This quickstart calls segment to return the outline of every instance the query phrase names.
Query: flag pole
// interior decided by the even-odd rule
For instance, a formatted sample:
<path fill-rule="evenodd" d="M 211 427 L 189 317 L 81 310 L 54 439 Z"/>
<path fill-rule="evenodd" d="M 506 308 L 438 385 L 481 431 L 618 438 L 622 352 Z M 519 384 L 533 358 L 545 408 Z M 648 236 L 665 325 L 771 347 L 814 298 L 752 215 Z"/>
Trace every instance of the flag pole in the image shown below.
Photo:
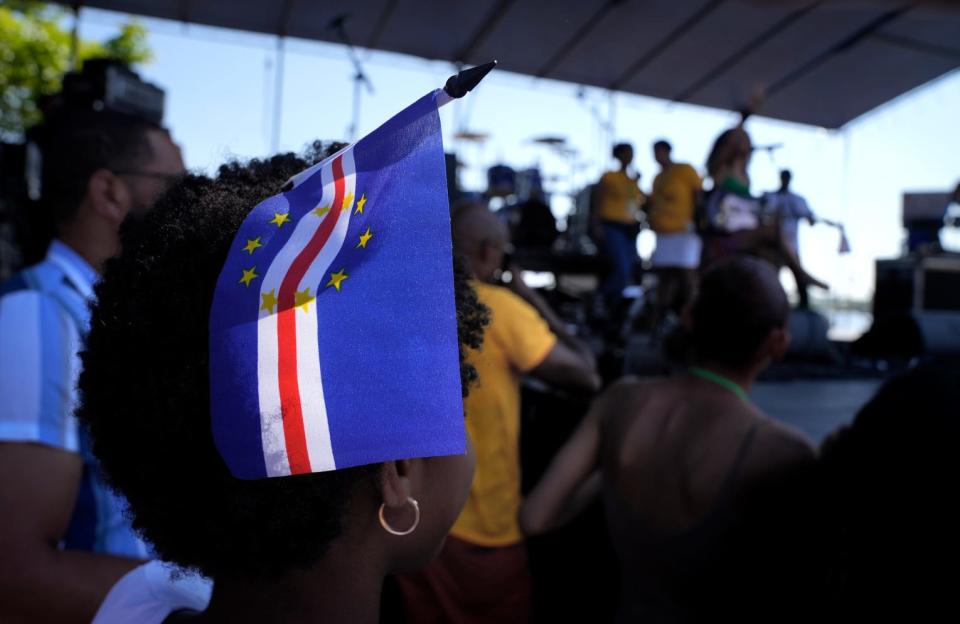
<path fill-rule="evenodd" d="M 454 75 L 449 77 L 442 90 L 443 92 L 438 106 L 442 106 L 453 99 L 461 98 L 476 87 L 483 79 L 487 75 L 497 66 L 498 61 L 494 60 L 493 61 L 477 66 L 463 70 Z"/>

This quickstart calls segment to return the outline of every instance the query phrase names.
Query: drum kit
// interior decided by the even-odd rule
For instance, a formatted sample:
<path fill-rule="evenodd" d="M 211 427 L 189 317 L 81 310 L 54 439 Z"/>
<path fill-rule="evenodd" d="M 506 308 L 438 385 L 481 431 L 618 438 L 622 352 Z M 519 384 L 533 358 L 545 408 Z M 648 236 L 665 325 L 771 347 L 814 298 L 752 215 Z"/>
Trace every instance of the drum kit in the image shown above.
<path fill-rule="evenodd" d="M 555 174 L 548 176 L 543 176 L 538 165 L 521 170 L 502 163 L 495 164 L 487 169 L 487 178 L 488 188 L 485 194 L 490 197 L 513 197 L 522 201 L 533 197 L 542 198 L 549 193 L 572 196 L 575 191 L 570 181 L 577 170 L 585 165 L 577 161 L 579 150 L 569 144 L 565 136 L 545 135 L 531 138 L 526 142 L 545 149 L 568 162 L 570 167 L 570 173 L 566 175 Z M 464 129 L 454 134 L 455 141 L 473 145 L 481 149 L 492 136 L 488 132 L 468 130 Z M 463 167 L 464 163 L 458 160 L 458 166 Z M 546 183 L 550 188 L 544 188 Z"/>
<path fill-rule="evenodd" d="M 543 175 L 539 163 L 529 168 L 521 169 L 500 162 L 486 168 L 486 190 L 481 194 L 488 199 L 492 199 L 491 206 L 503 210 L 504 219 L 510 222 L 516 220 L 516 208 L 528 202 L 536 202 L 556 206 L 551 198 L 562 198 L 559 204 L 561 212 L 566 212 L 559 227 L 564 233 L 562 247 L 589 253 L 596 251 L 587 235 L 587 227 L 592 181 L 577 179 L 579 173 L 590 164 L 581 158 L 581 152 L 562 135 L 547 134 L 530 137 L 525 143 L 566 163 L 567 172 Z M 477 165 L 483 161 L 483 148 L 491 138 L 491 133 L 463 128 L 452 137 L 463 147 L 472 146 L 476 149 L 473 160 Z M 457 159 L 457 167 L 462 169 L 469 166 Z M 471 167 L 475 173 L 470 178 L 477 180 L 477 170 Z M 564 211 L 564 205 L 570 207 Z"/>

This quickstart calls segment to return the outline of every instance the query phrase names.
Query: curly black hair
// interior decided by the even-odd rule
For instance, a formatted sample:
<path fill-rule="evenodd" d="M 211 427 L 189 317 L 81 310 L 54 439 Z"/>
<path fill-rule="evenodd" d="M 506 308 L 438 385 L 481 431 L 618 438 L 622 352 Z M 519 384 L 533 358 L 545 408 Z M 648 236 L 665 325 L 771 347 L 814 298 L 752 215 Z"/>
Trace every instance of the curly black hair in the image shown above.
<path fill-rule="evenodd" d="M 241 480 L 233 477 L 214 446 L 209 413 L 208 320 L 215 284 L 233 239 L 248 210 L 278 191 L 289 177 L 307 167 L 324 152 L 315 147 L 305 160 L 292 154 L 223 165 L 216 176 L 188 175 L 172 187 L 145 219 L 121 231 L 123 254 L 108 262 L 97 295 L 79 383 L 82 401 L 77 415 L 92 435 L 93 449 L 110 484 L 129 501 L 133 526 L 152 544 L 161 558 L 213 577 L 267 578 L 314 563 L 341 532 L 340 520 L 354 487 L 362 480 L 375 480 L 378 465 L 284 478 Z M 480 347 L 488 313 L 470 286 L 463 265 L 455 262 L 455 286 L 463 394 L 477 373 L 464 359 L 464 346 Z"/>

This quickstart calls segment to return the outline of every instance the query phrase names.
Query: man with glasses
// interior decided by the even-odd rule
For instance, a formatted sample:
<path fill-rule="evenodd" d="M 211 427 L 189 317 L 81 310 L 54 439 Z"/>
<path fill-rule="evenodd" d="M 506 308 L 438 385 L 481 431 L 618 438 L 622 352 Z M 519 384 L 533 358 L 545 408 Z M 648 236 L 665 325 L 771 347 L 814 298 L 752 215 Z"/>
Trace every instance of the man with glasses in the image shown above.
<path fill-rule="evenodd" d="M 90 110 L 61 109 L 51 114 L 33 136 L 41 156 L 39 209 L 55 224 L 55 235 L 44 260 L 18 273 L 0 288 L 0 473 L 0 621 L 90 621 L 111 585 L 149 554 L 124 517 L 124 502 L 107 489 L 100 476 L 88 440 L 73 417 L 83 338 L 89 326 L 89 307 L 94 285 L 107 260 L 120 251 L 119 229 L 123 221 L 141 219 L 173 178 L 185 172 L 180 150 L 165 129 L 139 117 L 94 107 Z M 137 441 L 130 440 L 132 453 Z"/>

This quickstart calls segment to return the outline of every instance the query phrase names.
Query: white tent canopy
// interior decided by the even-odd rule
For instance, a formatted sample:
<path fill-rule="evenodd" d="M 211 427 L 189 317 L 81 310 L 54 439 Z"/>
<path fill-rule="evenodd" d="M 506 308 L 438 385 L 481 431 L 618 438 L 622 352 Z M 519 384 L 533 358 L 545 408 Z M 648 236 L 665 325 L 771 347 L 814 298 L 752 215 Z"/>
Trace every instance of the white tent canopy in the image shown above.
<path fill-rule="evenodd" d="M 334 42 L 343 41 L 332 23 L 341 16 L 349 40 L 359 46 L 472 65 L 497 58 L 503 70 L 720 108 L 736 109 L 744 105 L 750 93 L 762 84 L 768 96 L 761 113 L 765 116 L 835 129 L 893 98 L 960 67 L 960 2 L 918 2 L 879 0 L 353 0 L 344 3 L 315 0 L 89 0 L 82 5 L 141 15 L 278 35 Z"/>

